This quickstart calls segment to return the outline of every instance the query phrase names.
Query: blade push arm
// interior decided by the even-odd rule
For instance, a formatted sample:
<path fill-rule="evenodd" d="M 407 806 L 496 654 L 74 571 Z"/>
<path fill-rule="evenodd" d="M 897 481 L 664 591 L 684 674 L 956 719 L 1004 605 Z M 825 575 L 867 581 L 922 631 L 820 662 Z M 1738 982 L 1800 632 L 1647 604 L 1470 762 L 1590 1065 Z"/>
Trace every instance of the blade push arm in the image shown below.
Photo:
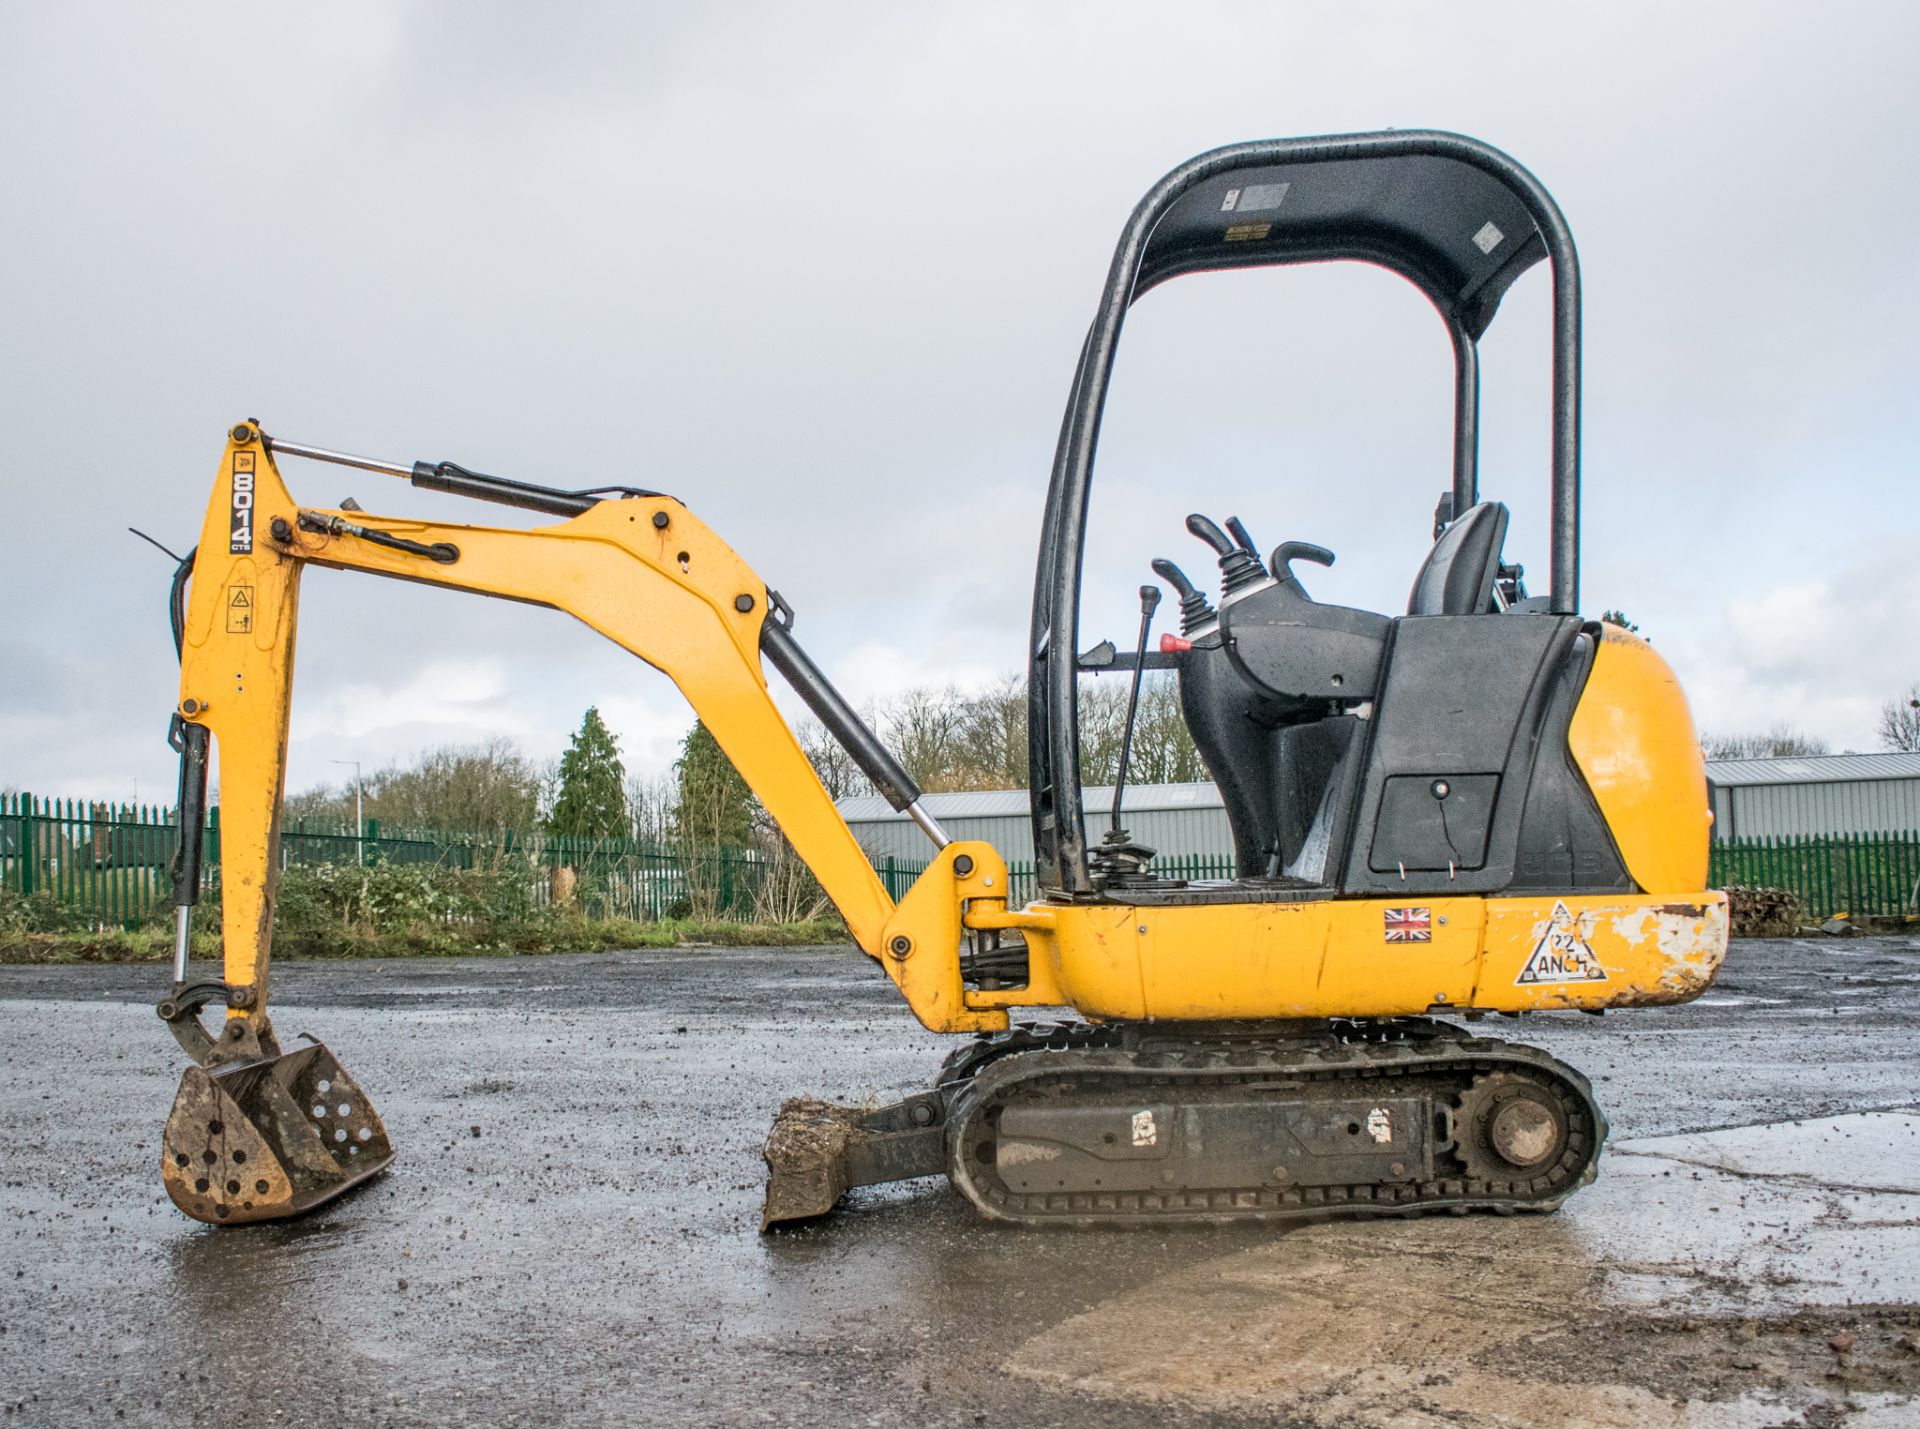
<path fill-rule="evenodd" d="M 663 496 L 601 501 L 558 525 L 522 530 L 402 520 L 297 506 L 257 428 L 245 423 L 231 433 L 202 531 L 183 634 L 180 716 L 210 731 L 219 756 L 225 953 L 231 1054 L 256 1055 L 252 1042 L 264 1033 L 279 813 L 283 793 L 300 575 L 307 564 L 361 571 L 552 607 L 573 615 L 671 677 L 841 912 L 857 944 L 887 970 L 923 1022 L 937 1030 L 989 1030 L 1006 1024 L 1003 1010 L 966 1006 L 957 960 L 962 897 L 1005 898 L 1005 867 L 985 845 L 948 845 L 908 902 L 924 911 L 905 928 L 891 899 L 770 697 L 760 661 L 762 626 L 769 616 L 766 586 L 733 551 L 679 502 Z"/>

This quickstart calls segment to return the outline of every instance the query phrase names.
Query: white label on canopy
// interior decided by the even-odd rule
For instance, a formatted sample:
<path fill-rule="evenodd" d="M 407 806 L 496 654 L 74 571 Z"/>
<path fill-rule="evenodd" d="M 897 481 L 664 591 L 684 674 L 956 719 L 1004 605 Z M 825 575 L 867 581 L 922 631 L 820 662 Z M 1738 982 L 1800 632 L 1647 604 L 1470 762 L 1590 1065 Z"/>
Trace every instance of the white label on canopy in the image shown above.
<path fill-rule="evenodd" d="M 1243 213 L 1275 208 L 1279 207 L 1290 188 L 1290 183 L 1277 183 L 1246 186 L 1242 192 L 1237 207 L 1238 211 Z"/>

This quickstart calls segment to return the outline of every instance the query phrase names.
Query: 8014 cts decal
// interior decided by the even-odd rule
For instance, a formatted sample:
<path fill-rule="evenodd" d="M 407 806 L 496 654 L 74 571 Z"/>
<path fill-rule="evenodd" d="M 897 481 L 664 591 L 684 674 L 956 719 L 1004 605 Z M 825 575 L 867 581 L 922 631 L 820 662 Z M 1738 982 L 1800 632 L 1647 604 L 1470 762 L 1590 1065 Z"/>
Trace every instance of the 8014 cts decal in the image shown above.
<path fill-rule="evenodd" d="M 230 554 L 251 554 L 253 550 L 253 524 L 255 485 L 255 454 L 251 452 L 234 452 L 231 486 L 231 527 Z"/>

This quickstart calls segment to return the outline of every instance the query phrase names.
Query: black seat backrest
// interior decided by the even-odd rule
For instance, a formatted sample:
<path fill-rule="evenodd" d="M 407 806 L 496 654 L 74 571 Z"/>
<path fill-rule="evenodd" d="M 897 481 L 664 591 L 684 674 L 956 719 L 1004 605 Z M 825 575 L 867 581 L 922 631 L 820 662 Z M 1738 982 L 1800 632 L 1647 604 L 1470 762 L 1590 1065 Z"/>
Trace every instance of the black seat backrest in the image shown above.
<path fill-rule="evenodd" d="M 1413 585 L 1408 607 L 1409 616 L 1481 614 L 1492 610 L 1493 593 L 1509 519 L 1508 509 L 1499 502 L 1482 502 L 1468 509 L 1436 540 Z"/>

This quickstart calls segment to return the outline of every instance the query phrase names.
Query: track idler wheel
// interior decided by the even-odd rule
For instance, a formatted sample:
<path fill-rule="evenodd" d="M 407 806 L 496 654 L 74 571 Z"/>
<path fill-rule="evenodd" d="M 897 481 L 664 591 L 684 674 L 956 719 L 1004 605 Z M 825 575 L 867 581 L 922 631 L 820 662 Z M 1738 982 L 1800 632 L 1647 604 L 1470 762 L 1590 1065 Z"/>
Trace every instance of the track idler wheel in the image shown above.
<path fill-rule="evenodd" d="M 1558 1097 L 1523 1074 L 1498 1071 L 1480 1076 L 1462 1096 L 1456 1119 L 1457 1152 L 1472 1177 L 1492 1182 L 1527 1182 L 1548 1172 L 1567 1148 L 1569 1131 L 1565 1109 Z"/>
<path fill-rule="evenodd" d="M 323 1044 L 314 1042 L 289 1053 L 186 1069 L 163 1136 L 162 1174 L 168 1194 L 182 1213 L 209 1224 L 228 1225 L 296 1216 L 324 1204 L 385 1169 L 395 1156 L 383 1124 L 361 1088 Z"/>

